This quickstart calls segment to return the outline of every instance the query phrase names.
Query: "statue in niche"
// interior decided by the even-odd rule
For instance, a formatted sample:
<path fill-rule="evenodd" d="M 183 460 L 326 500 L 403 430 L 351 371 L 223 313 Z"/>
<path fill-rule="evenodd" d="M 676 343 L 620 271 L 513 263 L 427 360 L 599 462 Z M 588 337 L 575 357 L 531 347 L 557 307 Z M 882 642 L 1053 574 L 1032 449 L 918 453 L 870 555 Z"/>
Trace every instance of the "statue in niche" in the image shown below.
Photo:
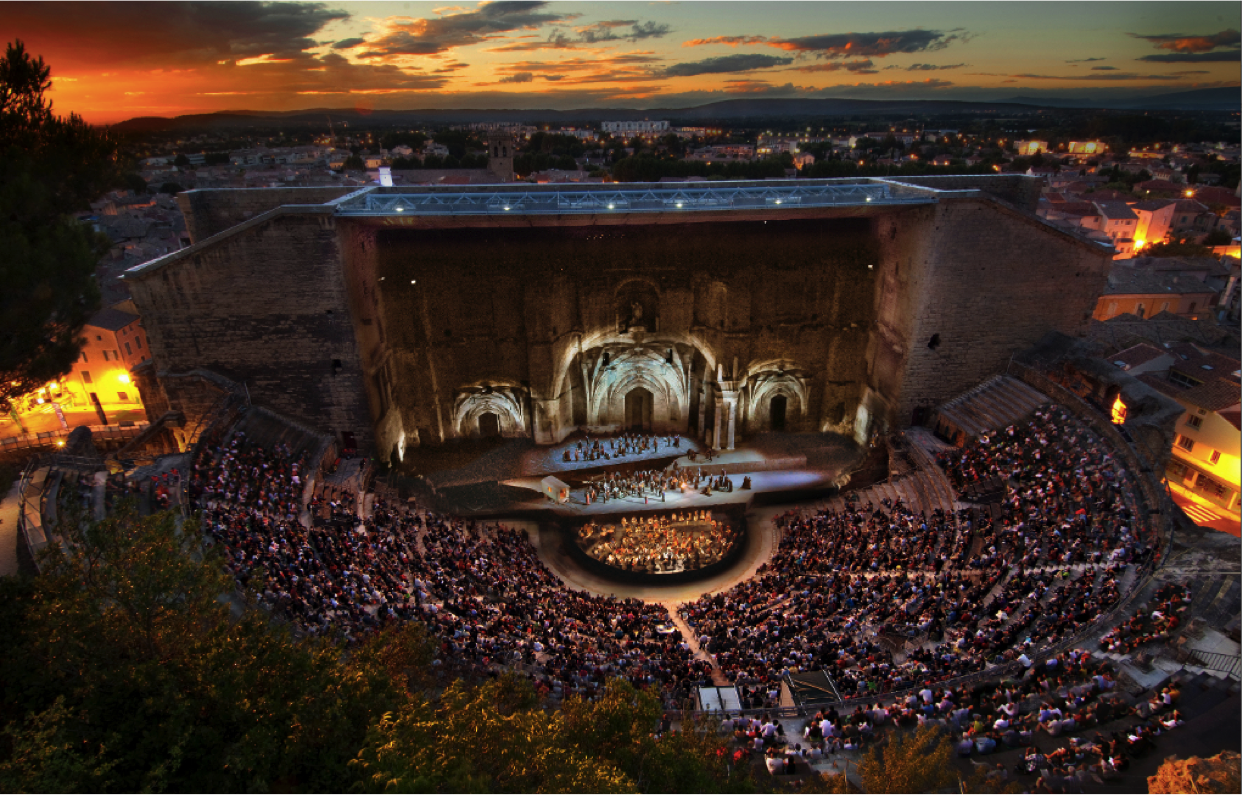
<path fill-rule="evenodd" d="M 615 294 L 615 309 L 618 332 L 623 333 L 639 333 L 654 329 L 659 330 L 659 295 L 651 285 L 638 281 L 630 281 L 620 287 Z"/>

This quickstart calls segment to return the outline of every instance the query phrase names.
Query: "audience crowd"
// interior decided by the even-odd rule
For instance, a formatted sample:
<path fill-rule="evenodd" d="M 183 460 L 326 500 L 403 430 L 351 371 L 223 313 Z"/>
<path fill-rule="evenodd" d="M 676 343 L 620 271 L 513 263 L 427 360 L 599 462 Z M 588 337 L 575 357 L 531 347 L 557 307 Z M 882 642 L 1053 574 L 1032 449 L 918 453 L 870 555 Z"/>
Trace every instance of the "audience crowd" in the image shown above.
<path fill-rule="evenodd" d="M 390 621 L 422 620 L 440 643 L 438 664 L 487 669 L 494 665 L 519 666 L 533 674 L 545 692 L 595 694 L 609 677 L 620 676 L 639 686 L 659 688 L 670 706 L 682 703 L 695 683 L 705 680 L 711 665 L 695 659 L 663 606 L 596 596 L 567 588 L 543 566 L 525 532 L 394 505 L 373 497 L 369 517 L 359 519 L 355 494 L 326 488 L 310 500 L 310 528 L 298 521 L 304 465 L 280 448 L 270 451 L 250 443 L 240 431 L 226 445 L 209 448 L 196 464 L 187 489 L 191 508 L 201 511 L 208 535 L 224 547 L 226 562 L 240 586 L 311 634 L 339 634 L 350 643 Z"/>
<path fill-rule="evenodd" d="M 921 686 L 930 699 L 873 709 L 865 721 L 825 727 L 807 736 L 809 754 L 849 742 L 864 745 L 877 724 L 961 718 L 962 693 L 935 691 L 936 683 L 1010 660 L 1022 664 L 1049 699 L 1064 668 L 1030 661 L 1038 649 L 1073 635 L 1117 603 L 1124 566 L 1146 560 L 1153 550 L 1135 528 L 1133 501 L 1121 472 L 1094 433 L 1065 413 L 1053 408 L 941 458 L 941 464 L 957 486 L 998 477 L 1006 484 L 1001 502 L 988 511 L 915 513 L 900 501 L 781 516 L 779 547 L 755 577 L 686 605 L 681 613 L 729 681 L 743 685 L 750 704 L 772 705 L 783 673 L 824 670 L 841 696 L 868 699 Z M 438 638 L 440 665 L 517 666 L 530 673 L 548 693 L 594 695 L 611 675 L 662 691 L 668 705 L 679 705 L 710 673 L 660 605 L 590 595 L 567 587 L 543 566 L 525 531 L 483 524 L 373 498 L 360 508 L 357 492 L 322 487 L 304 503 L 307 461 L 281 447 L 265 450 L 239 432 L 223 443 L 207 444 L 187 477 L 186 494 L 240 585 L 311 634 L 335 634 L 351 642 L 391 621 L 422 620 Z M 620 527 L 587 525 L 582 537 L 607 560 L 639 568 L 701 564 L 726 551 L 737 531 L 703 511 L 629 520 Z M 1122 639 L 1168 629 L 1186 595 L 1171 589 Z M 628 475 L 640 484 L 695 486 L 711 476 L 686 470 Z M 1008 717 L 1009 726 L 985 716 L 974 735 L 1055 729 L 1042 715 L 1035 728 Z M 655 436 L 614 439 L 620 452 L 658 443 Z M 1005 711 L 971 703 L 970 715 Z M 1075 658 L 1064 664 L 1086 670 L 1089 662 Z"/>
<path fill-rule="evenodd" d="M 737 764 L 760 755 L 767 769 L 775 775 L 802 773 L 830 755 L 864 750 L 881 739 L 885 732 L 932 725 L 948 731 L 958 757 L 982 757 L 1009 749 L 1027 749 L 1013 768 L 976 761 L 987 777 L 1003 783 L 1018 777 L 1027 792 L 1081 792 L 1087 782 L 1104 783 L 1129 767 L 1132 759 L 1154 752 L 1158 737 L 1183 723 L 1176 706 L 1181 694 L 1176 685 L 1167 685 L 1131 709 L 1117 692 L 1110 660 L 1098 660 L 1084 650 L 1072 650 L 1032 664 L 1020 678 L 946 687 L 927 685 L 898 698 L 863 700 L 851 709 L 829 706 L 807 719 L 799 736 L 789 737 L 781 723 L 769 716 L 724 715 L 720 731 L 733 737 L 733 759 Z M 1034 782 L 1020 779 L 1036 775 Z"/>
<path fill-rule="evenodd" d="M 726 676 L 737 681 L 774 681 L 787 672 L 826 671 L 842 697 L 875 695 L 981 671 L 992 665 L 1025 658 L 1025 653 L 1070 637 L 1117 603 L 1124 565 L 1145 561 L 1152 551 L 1133 529 L 1132 500 L 1120 471 L 1092 431 L 1068 413 L 1054 407 L 942 458 L 941 463 L 958 487 L 977 479 L 1001 478 L 1008 487 L 995 511 L 965 511 L 961 517 L 912 511 L 899 501 L 882 505 L 850 503 L 842 510 L 781 517 L 782 536 L 777 551 L 752 579 L 684 606 L 680 613 L 707 644 Z"/>

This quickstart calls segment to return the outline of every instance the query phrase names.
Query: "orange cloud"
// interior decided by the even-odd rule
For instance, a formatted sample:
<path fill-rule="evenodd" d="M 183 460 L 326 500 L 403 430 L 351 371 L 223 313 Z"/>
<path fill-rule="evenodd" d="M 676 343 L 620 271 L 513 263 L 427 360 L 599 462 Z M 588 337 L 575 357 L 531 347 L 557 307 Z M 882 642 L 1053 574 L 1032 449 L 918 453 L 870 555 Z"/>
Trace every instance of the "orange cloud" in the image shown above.
<path fill-rule="evenodd" d="M 702 46 L 716 44 L 723 44 L 729 46 L 736 47 L 743 44 L 751 44 L 767 42 L 768 38 L 764 36 L 718 36 L 716 37 L 695 39 L 684 42 L 681 46 L 686 47 Z"/>

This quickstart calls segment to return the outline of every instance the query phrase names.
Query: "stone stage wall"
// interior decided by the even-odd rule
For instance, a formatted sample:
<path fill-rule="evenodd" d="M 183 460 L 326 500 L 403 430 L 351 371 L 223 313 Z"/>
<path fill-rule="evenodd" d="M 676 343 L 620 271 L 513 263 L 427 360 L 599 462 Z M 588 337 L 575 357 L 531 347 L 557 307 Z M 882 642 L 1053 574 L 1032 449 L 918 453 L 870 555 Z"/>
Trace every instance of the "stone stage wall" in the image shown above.
<path fill-rule="evenodd" d="M 1057 230 L 1026 212 L 1030 180 L 1002 179 L 987 196 L 988 177 L 901 186 L 899 191 L 936 193 L 933 204 L 590 216 L 361 217 L 340 215 L 328 201 L 344 191 L 195 191 L 182 198 L 195 230 L 195 245 L 133 269 L 125 275 L 148 332 L 157 373 L 211 370 L 246 386 L 253 400 L 386 459 L 400 459 L 410 447 L 481 435 L 523 436 L 544 444 L 559 441 L 581 426 L 642 428 L 707 438 L 723 449 L 764 430 L 840 432 L 863 444 L 876 431 L 907 425 L 919 414 L 1004 368 L 1011 354 L 1035 344 L 1049 329 L 1080 336 L 1105 281 L 1112 251 Z"/>
<path fill-rule="evenodd" d="M 581 426 L 642 426 L 655 431 L 700 435 L 714 423 L 718 367 L 745 395 L 735 417 L 736 436 L 771 428 L 771 399 L 783 398 L 785 430 L 810 431 L 849 422 L 867 384 L 866 351 L 874 310 L 876 243 L 865 218 L 648 227 L 431 230 L 384 230 L 377 233 L 374 258 L 393 398 L 402 428 L 431 443 L 478 434 L 482 412 L 496 414 L 503 435 L 530 435 L 540 442 L 558 441 Z M 637 389 L 646 401 L 636 419 L 630 394 Z"/>

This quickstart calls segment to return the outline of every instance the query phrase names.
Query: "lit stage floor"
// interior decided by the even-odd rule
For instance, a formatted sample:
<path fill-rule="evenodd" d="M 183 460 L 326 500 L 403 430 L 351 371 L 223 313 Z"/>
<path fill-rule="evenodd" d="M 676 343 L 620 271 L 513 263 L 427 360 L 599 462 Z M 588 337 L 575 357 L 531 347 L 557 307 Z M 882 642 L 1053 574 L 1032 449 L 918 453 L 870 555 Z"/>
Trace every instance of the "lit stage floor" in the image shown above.
<path fill-rule="evenodd" d="M 690 451 L 701 453 L 706 449 L 702 442 L 695 439 L 681 436 L 677 448 L 663 443 L 669 437 L 661 437 L 658 449 L 605 459 L 574 461 L 564 461 L 564 455 L 567 450 L 572 454 L 579 442 L 586 442 L 581 434 L 574 434 L 558 444 L 534 449 L 523 453 L 520 474 L 524 476 L 534 476 L 631 465 L 644 461 L 667 459 L 673 456 L 683 456 Z M 606 444 L 616 440 L 618 435 L 590 437 L 592 441 L 597 439 Z"/>
<path fill-rule="evenodd" d="M 711 496 L 706 496 L 697 490 L 666 492 L 663 502 L 658 496 L 626 496 L 587 505 L 583 489 L 572 489 L 568 503 L 556 504 L 544 499 L 538 506 L 564 517 L 613 514 L 628 511 L 706 508 L 725 505 L 748 504 L 753 501 L 756 495 L 777 492 L 800 492 L 833 487 L 835 473 L 802 469 L 758 472 L 730 472 L 729 476 L 734 483 L 734 492 L 713 491 Z M 505 485 L 526 489 L 542 496 L 541 478 L 529 477 L 505 481 Z M 745 476 L 751 477 L 753 487 L 743 491 L 740 487 Z M 526 503 L 520 507 L 529 509 L 533 505 Z"/>

